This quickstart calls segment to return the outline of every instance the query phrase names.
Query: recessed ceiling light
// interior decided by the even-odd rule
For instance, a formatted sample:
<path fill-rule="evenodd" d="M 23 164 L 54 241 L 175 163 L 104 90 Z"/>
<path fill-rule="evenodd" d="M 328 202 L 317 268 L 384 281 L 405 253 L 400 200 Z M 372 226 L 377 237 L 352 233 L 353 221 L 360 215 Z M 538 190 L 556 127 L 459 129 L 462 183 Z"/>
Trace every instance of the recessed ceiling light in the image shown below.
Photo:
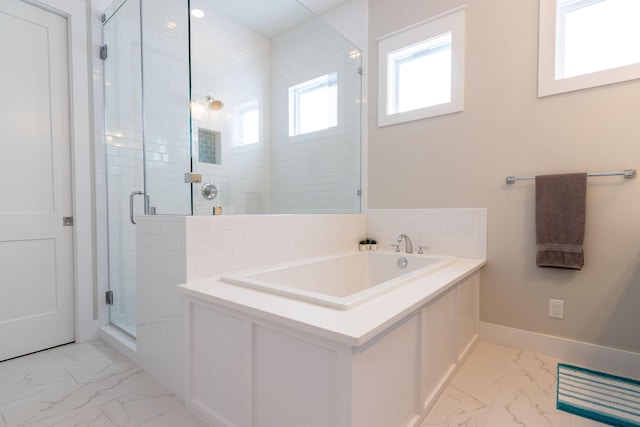
<path fill-rule="evenodd" d="M 205 16 L 205 13 L 201 9 L 197 9 L 195 8 L 191 10 L 191 15 L 196 18 L 201 18 Z"/>
<path fill-rule="evenodd" d="M 176 24 L 175 22 L 169 22 L 166 24 L 167 28 L 171 29 L 175 29 L 177 25 Z"/>

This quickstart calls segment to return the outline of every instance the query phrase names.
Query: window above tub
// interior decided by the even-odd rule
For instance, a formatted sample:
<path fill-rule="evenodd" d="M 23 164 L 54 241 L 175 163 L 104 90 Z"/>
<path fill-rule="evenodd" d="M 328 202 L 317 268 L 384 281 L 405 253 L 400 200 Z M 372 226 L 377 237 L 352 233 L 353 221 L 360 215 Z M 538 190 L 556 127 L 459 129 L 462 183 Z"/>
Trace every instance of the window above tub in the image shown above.
<path fill-rule="evenodd" d="M 640 0 L 540 0 L 538 96 L 544 96 L 640 78 L 640 50 L 637 46 L 640 38 Z"/>
<path fill-rule="evenodd" d="M 446 114 L 463 110 L 464 100 L 464 47 L 465 7 L 460 7 L 378 39 L 378 85 L 379 89 L 378 126 L 384 126 Z"/>

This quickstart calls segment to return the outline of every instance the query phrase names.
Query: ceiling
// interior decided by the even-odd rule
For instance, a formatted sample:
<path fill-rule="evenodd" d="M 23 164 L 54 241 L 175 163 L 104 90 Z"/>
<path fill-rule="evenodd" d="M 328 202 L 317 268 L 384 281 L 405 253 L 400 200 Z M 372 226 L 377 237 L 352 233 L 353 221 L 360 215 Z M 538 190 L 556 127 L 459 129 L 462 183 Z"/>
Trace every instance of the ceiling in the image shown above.
<path fill-rule="evenodd" d="M 312 16 L 321 14 L 345 2 L 345 0 L 303 0 L 299 2 L 295 0 L 236 0 L 232 1 L 226 0 L 198 0 L 192 2 L 192 8 L 202 8 L 207 14 L 207 9 L 213 8 L 239 23 L 269 38 L 295 27 L 309 20 Z"/>

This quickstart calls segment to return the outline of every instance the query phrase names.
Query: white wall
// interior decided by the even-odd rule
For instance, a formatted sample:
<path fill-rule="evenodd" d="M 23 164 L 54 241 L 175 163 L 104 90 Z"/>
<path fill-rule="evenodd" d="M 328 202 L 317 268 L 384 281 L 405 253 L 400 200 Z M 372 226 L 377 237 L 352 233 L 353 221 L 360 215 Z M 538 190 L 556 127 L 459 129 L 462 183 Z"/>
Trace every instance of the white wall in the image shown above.
<path fill-rule="evenodd" d="M 507 187 L 504 177 L 581 171 L 604 172 L 640 167 L 640 123 L 637 119 L 640 82 L 634 81 L 537 99 L 538 0 L 480 0 L 427 2 L 415 0 L 370 0 L 370 102 L 377 103 L 376 38 L 464 4 L 467 5 L 465 107 L 464 112 L 382 128 L 376 127 L 376 108 L 371 109 L 369 116 L 369 207 L 377 208 L 488 207 L 489 261 L 483 275 L 481 302 L 482 321 L 640 353 L 640 311 L 637 307 L 640 296 L 640 199 L 638 195 L 640 180 L 624 180 L 620 178 L 590 178 L 588 182 L 585 266 L 581 272 L 537 268 L 535 264 L 534 187 L 530 180 Z M 565 300 L 565 320 L 547 318 L 549 298 Z"/>

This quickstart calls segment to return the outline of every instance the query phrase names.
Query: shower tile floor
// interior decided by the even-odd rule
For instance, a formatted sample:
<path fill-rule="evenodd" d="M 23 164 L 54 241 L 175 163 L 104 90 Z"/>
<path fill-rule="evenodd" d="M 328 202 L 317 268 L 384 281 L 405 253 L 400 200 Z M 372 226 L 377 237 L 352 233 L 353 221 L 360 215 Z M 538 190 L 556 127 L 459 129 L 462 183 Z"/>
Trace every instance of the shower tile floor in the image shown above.
<path fill-rule="evenodd" d="M 35 426 L 56 426 L 60 427 L 85 426 L 99 427 L 128 426 L 205 427 L 205 423 L 187 409 L 183 403 L 137 366 L 101 341 L 67 345 L 0 363 L 0 427 Z M 452 426 L 481 427 L 505 427 L 516 426 L 539 427 L 596 427 L 602 424 L 555 410 L 556 358 L 480 341 L 474 350 L 454 377 L 421 427 Z"/>

